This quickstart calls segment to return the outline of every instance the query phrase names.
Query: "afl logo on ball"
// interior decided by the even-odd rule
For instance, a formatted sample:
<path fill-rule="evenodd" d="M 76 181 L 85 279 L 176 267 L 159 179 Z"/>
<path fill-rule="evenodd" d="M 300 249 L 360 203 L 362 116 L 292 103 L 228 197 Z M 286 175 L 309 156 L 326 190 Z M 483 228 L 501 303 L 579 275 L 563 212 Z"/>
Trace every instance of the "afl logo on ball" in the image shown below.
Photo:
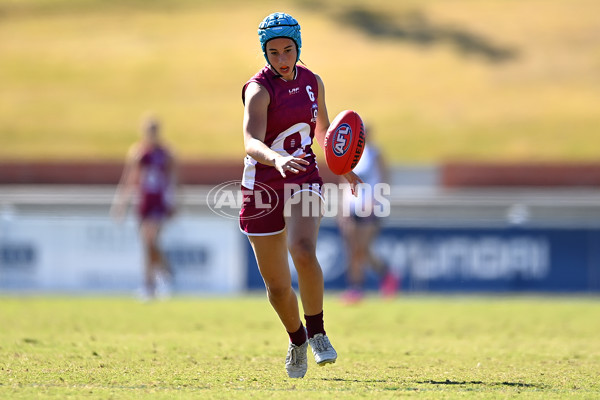
<path fill-rule="evenodd" d="M 349 124 L 343 123 L 336 129 L 333 135 L 332 139 L 332 147 L 333 151 L 336 156 L 341 157 L 347 152 L 352 142 L 352 130 Z"/>

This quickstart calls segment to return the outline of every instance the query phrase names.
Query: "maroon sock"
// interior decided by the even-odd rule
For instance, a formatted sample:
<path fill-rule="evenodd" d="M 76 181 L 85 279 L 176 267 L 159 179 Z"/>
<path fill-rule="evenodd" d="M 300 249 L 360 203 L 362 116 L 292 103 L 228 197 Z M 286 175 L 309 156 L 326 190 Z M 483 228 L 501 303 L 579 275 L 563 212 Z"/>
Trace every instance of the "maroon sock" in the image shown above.
<path fill-rule="evenodd" d="M 324 328 L 323 315 L 323 311 L 319 312 L 321 313 L 311 316 L 305 315 L 306 325 L 307 330 L 308 338 L 312 338 L 315 335 L 319 333 L 326 334 Z"/>
<path fill-rule="evenodd" d="M 297 331 L 293 332 L 294 333 L 288 332 L 288 333 L 290 340 L 294 345 L 299 346 L 305 343 L 307 339 L 306 332 L 306 331 L 302 323 L 301 323 L 300 327 Z"/>

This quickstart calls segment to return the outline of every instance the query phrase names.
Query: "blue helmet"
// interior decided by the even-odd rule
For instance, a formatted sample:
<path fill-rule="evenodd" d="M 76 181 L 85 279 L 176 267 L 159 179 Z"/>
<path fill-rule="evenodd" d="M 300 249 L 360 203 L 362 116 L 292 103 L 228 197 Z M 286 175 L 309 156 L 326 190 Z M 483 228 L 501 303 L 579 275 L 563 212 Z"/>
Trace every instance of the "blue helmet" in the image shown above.
<path fill-rule="evenodd" d="M 297 62 L 300 57 L 300 51 L 302 44 L 301 40 L 300 27 L 299 23 L 291 15 L 284 13 L 277 12 L 269 15 L 260 23 L 258 31 L 259 38 L 264 57 L 269 62 L 266 50 L 266 43 L 270 40 L 283 37 L 292 39 L 295 43 L 297 48 Z"/>

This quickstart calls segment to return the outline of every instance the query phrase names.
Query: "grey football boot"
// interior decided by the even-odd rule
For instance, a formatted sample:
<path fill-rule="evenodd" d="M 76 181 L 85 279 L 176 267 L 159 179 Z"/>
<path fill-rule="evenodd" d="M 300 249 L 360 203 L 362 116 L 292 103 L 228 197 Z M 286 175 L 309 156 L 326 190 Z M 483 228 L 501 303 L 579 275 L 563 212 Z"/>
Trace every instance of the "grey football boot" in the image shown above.
<path fill-rule="evenodd" d="M 308 341 L 310 343 L 313 354 L 315 358 L 316 363 L 321 366 L 330 363 L 335 363 L 337 358 L 337 353 L 331 344 L 327 336 L 320 333 L 313 336 L 313 338 L 309 338 Z"/>
<path fill-rule="evenodd" d="M 285 365 L 287 373 L 290 378 L 303 378 L 307 371 L 307 356 L 308 340 L 305 343 L 299 346 L 292 343 L 289 344 L 288 351 L 285 362 Z"/>

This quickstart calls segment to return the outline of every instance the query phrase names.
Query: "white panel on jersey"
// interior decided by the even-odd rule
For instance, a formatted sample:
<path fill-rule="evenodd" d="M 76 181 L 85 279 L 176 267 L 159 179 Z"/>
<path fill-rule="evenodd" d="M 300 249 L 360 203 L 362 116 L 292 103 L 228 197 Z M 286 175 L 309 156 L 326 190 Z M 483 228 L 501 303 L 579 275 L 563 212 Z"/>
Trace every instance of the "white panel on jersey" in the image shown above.
<path fill-rule="evenodd" d="M 271 149 L 284 156 L 289 156 L 290 154 L 285 148 L 285 139 L 294 134 L 299 133 L 300 135 L 300 142 L 297 146 L 297 150 L 291 155 L 296 156 L 302 154 L 304 147 L 311 144 L 312 140 L 310 136 L 310 126 L 306 123 L 297 123 L 278 135 L 273 142 L 271 146 Z"/>
<path fill-rule="evenodd" d="M 312 139 L 310 136 L 310 126 L 306 123 L 297 123 L 278 135 L 273 142 L 270 148 L 282 156 L 289 156 L 290 154 L 286 149 L 286 139 L 292 135 L 299 134 L 299 143 L 294 143 L 292 147 L 296 148 L 292 155 L 297 156 L 303 153 L 306 146 L 312 144 Z M 253 190 L 256 176 L 256 167 L 257 161 L 250 156 L 246 156 L 244 162 L 244 171 L 242 181 L 242 186 Z"/>
<path fill-rule="evenodd" d="M 244 159 L 244 170 L 242 180 L 242 185 L 247 188 L 253 190 L 254 186 L 256 174 L 256 167 L 257 161 L 250 156 L 248 154 Z"/>

